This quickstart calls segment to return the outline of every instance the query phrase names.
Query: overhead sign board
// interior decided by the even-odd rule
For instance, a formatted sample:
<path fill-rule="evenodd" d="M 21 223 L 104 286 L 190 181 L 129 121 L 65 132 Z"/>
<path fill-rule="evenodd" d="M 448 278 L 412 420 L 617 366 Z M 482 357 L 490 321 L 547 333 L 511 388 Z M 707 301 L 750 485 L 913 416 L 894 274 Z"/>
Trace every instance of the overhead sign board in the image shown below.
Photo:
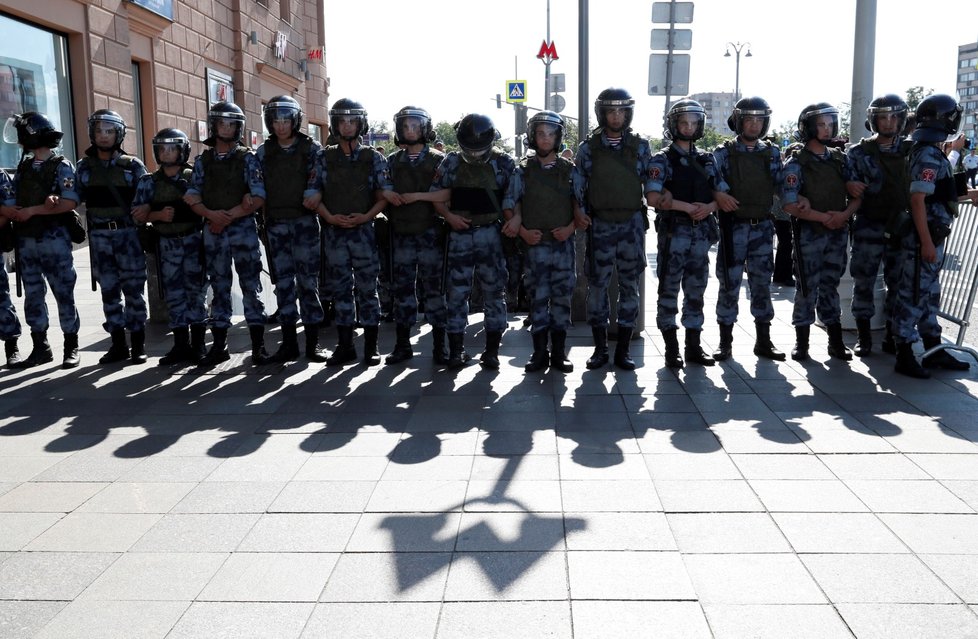
<path fill-rule="evenodd" d="M 527 99 L 526 96 L 526 80 L 511 80 L 506 82 L 506 103 L 525 103 Z"/>
<path fill-rule="evenodd" d="M 691 49 L 692 37 L 692 29 L 652 29 L 651 34 L 651 50 L 669 50 L 669 49 L 682 51 Z M 672 45 L 670 48 L 670 35 L 671 33 Z"/>
<path fill-rule="evenodd" d="M 684 24 L 693 22 L 693 2 L 653 2 L 652 7 L 652 23 L 679 23 Z M 675 12 L 670 20 L 670 8 L 674 6 Z"/>
<path fill-rule="evenodd" d="M 660 54 L 654 53 L 650 55 L 649 68 L 649 87 L 648 94 L 654 96 L 669 96 L 685 95 L 689 93 L 690 54 Z M 667 78 L 668 60 L 672 58 L 672 70 L 670 88 L 666 86 Z"/>

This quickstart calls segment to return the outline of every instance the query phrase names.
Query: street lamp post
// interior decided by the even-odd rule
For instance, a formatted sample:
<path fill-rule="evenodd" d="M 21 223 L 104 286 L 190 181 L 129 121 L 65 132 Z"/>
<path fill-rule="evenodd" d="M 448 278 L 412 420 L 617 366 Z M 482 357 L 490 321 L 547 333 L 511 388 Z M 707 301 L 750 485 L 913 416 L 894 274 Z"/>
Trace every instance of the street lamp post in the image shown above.
<path fill-rule="evenodd" d="M 739 82 L 739 73 L 741 52 L 746 46 L 747 50 L 745 57 L 752 57 L 752 54 L 750 50 L 750 43 L 748 42 L 743 43 L 739 42 L 733 43 L 729 42 L 725 44 L 727 48 L 724 57 L 731 57 L 730 48 L 734 49 L 736 56 L 736 63 L 735 61 L 736 71 L 735 98 L 735 102 L 740 99 Z"/>

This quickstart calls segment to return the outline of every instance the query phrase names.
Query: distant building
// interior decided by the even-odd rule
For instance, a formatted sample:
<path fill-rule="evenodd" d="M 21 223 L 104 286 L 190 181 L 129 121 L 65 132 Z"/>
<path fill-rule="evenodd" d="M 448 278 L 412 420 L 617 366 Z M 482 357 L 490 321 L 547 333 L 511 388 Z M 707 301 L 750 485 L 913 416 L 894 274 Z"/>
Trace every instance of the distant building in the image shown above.
<path fill-rule="evenodd" d="M 177 126 L 190 136 L 196 153 L 202 150 L 209 104 L 225 98 L 239 105 L 247 115 L 244 144 L 260 143 L 263 136 L 262 103 L 275 95 L 288 94 L 298 99 L 306 114 L 304 129 L 319 140 L 327 131 L 328 82 L 322 49 L 325 38 L 323 0 L 0 0 L 0 125 L 11 115 L 34 109 L 46 113 L 64 132 L 63 153 L 73 161 L 88 147 L 87 116 L 96 109 L 107 108 L 119 112 L 129 124 L 124 149 L 155 167 L 150 141 L 158 129 Z M 0 167 L 15 167 L 21 151 L 14 145 L 0 145 Z"/>
<path fill-rule="evenodd" d="M 731 134 L 727 125 L 727 120 L 737 100 L 734 92 L 709 92 L 695 94 L 688 96 L 702 105 L 706 112 L 705 126 L 725 135 Z"/>
<path fill-rule="evenodd" d="M 964 112 L 962 131 L 973 143 L 978 139 L 978 42 L 958 46 L 957 89 L 959 100 Z"/>

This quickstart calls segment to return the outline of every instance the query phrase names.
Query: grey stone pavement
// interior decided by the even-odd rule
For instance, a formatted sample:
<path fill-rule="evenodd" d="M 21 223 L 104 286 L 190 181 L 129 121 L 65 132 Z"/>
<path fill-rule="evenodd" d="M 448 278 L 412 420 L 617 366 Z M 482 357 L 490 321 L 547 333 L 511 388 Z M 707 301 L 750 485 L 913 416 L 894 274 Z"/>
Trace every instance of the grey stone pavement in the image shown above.
<path fill-rule="evenodd" d="M 765 637 L 978 638 L 978 378 L 975 371 L 916 381 L 894 375 L 891 357 L 880 354 L 848 365 L 826 358 L 824 332 L 813 330 L 813 361 L 774 363 L 751 356 L 753 326 L 743 307 L 732 360 L 714 368 L 665 369 L 659 332 L 647 328 L 632 348 L 642 365 L 635 373 L 583 368 L 591 347 L 589 329 L 578 324 L 569 338 L 574 374 L 522 374 L 531 341 L 515 315 L 504 338 L 502 371 L 487 373 L 474 364 L 456 373 L 433 368 L 426 325 L 408 366 L 330 369 L 305 362 L 253 369 L 238 355 L 222 370 L 164 369 L 154 365 L 169 343 L 161 327 L 151 329 L 149 366 L 98 367 L 96 361 L 107 346 L 98 299 L 88 288 L 83 252 L 76 254 L 83 321 L 81 368 L 60 370 L 60 331 L 53 330 L 57 364 L 24 371 L 0 371 L 0 637 L 192 637 L 481 638 Z M 790 291 L 777 289 L 774 340 L 784 350 L 791 348 Z M 232 350 L 244 353 L 248 337 L 240 321 L 233 331 Z M 478 350 L 482 316 L 475 316 L 468 344 Z M 716 327 L 710 310 L 705 340 L 715 346 Z M 393 346 L 392 327 L 383 326 L 383 349 Z M 324 330 L 324 342 L 335 343 L 334 329 Z"/>

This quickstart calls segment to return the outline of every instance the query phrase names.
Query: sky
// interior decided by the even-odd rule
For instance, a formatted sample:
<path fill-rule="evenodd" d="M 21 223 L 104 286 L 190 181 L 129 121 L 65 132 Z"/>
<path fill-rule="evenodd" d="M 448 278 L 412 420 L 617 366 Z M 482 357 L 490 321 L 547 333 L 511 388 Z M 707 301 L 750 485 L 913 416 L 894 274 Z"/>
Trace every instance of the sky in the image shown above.
<path fill-rule="evenodd" d="M 325 0 L 325 58 L 330 84 L 330 102 L 348 96 L 363 103 L 371 120 L 389 120 L 405 104 L 427 108 L 435 121 L 454 121 L 469 111 L 489 114 L 505 139 L 513 136 L 515 116 L 512 106 L 496 107 L 495 94 L 504 93 L 507 80 L 526 80 L 529 107 L 543 108 L 545 64 L 535 57 L 547 35 L 547 0 L 494 0 L 490 4 L 468 0 L 362 0 L 356 3 Z M 740 93 L 765 97 L 773 109 L 772 128 L 795 120 L 807 104 L 825 101 L 839 106 L 851 100 L 853 48 L 856 0 L 822 0 L 813 3 L 794 0 L 695 0 L 693 23 L 676 27 L 692 29 L 689 93 L 735 90 L 735 56 L 724 57 L 726 43 L 748 43 L 753 57 L 747 58 L 745 46 L 740 61 Z M 909 3 L 902 0 L 877 0 L 874 95 L 905 92 L 908 87 L 919 85 L 939 93 L 955 95 L 958 46 L 978 41 L 978 4 L 970 0 L 933 0 Z M 626 88 L 636 99 L 633 129 L 648 137 L 661 137 L 665 98 L 648 96 L 652 0 L 589 0 L 589 95 L 586 106 L 594 127 L 593 102 L 600 90 L 612 86 Z M 550 0 L 550 37 L 560 57 L 551 64 L 550 72 L 566 74 L 565 116 L 578 116 L 578 0 Z M 856 105 L 853 110 L 859 118 L 867 105 Z M 351 7 L 355 9 L 358 25 L 350 24 Z"/>

